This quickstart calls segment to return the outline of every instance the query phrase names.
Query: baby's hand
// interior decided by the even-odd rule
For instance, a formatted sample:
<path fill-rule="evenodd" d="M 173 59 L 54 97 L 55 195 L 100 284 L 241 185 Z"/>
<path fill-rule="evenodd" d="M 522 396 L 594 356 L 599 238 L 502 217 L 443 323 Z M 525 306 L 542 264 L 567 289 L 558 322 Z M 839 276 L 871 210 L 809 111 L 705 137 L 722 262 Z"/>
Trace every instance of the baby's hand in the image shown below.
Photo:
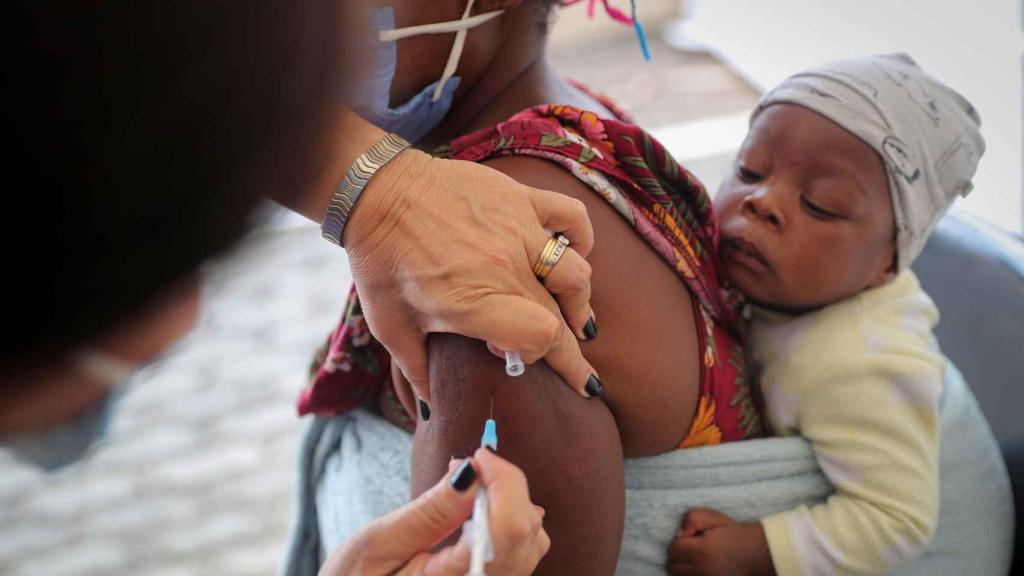
<path fill-rule="evenodd" d="M 771 575 L 775 574 L 766 540 L 760 523 L 740 523 L 721 513 L 710 509 L 691 509 L 685 514 L 681 526 L 669 548 L 666 567 L 669 575 L 676 576 L 738 576 Z"/>

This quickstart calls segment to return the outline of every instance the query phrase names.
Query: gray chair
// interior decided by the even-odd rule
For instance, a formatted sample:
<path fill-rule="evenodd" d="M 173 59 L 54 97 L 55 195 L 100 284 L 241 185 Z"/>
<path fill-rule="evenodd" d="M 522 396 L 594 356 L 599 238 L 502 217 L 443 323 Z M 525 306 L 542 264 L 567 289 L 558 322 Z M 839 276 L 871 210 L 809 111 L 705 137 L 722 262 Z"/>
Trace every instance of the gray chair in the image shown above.
<path fill-rule="evenodd" d="M 1017 526 L 1013 574 L 1024 573 L 1024 540 L 1022 519 L 1024 515 L 1024 240 L 996 229 L 957 211 L 952 211 L 939 224 L 922 254 L 913 266 L 925 290 L 934 300 L 941 313 L 941 319 L 936 331 L 942 349 L 961 371 L 977 399 L 1003 452 L 1011 479 L 1016 509 Z"/>

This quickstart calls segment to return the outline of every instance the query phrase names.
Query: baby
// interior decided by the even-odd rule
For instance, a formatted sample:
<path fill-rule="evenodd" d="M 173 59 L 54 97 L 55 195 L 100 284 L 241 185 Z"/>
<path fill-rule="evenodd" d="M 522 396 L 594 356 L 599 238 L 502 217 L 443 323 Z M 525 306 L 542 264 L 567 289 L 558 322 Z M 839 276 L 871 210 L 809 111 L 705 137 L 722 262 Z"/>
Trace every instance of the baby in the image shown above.
<path fill-rule="evenodd" d="M 794 75 L 765 95 L 752 116 L 750 130 L 736 160 L 734 174 L 725 181 L 714 202 L 720 219 L 722 265 L 733 285 L 751 302 L 749 352 L 760 374 L 766 415 L 776 436 L 802 435 L 810 442 L 822 470 L 836 488 L 827 502 L 762 518 L 759 523 L 740 523 L 712 510 L 689 510 L 669 550 L 668 568 L 671 574 L 887 574 L 917 558 L 931 542 L 938 518 L 939 401 L 945 360 L 931 336 L 939 314 L 909 268 L 935 225 L 957 195 L 966 195 L 984 146 L 977 113 L 966 99 L 924 72 L 905 54 L 844 60 Z"/>

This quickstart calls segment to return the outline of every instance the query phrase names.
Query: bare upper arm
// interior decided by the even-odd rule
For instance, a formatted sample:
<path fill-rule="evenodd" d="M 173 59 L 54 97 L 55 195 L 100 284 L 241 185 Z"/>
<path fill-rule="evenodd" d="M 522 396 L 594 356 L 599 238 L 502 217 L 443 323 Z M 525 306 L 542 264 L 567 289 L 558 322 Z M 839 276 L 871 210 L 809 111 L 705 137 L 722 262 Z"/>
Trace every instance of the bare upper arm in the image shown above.
<path fill-rule="evenodd" d="M 624 511 L 623 457 L 674 450 L 687 431 L 697 403 L 699 359 L 690 294 L 673 271 L 605 201 L 563 169 L 544 160 L 516 157 L 491 160 L 485 163 L 527 184 L 567 194 L 585 202 L 594 225 L 597 242 L 591 255 L 593 292 L 592 303 L 601 331 L 594 341 L 580 343 L 585 354 L 600 374 L 609 403 L 582 399 L 542 362 L 532 366 L 519 379 L 505 376 L 503 362 L 489 353 L 483 343 L 455 335 L 432 335 L 428 341 L 432 406 L 430 421 L 417 423 L 413 463 L 412 494 L 421 493 L 445 473 L 450 457 L 469 455 L 476 448 L 493 399 L 499 438 L 498 452 L 522 468 L 529 479 L 531 498 L 549 511 L 544 524 L 552 539 L 551 551 L 538 568 L 540 574 L 612 574 L 621 540 Z"/>
<path fill-rule="evenodd" d="M 700 358 L 695 328 L 691 295 L 676 273 L 608 202 L 566 170 L 551 161 L 516 155 L 488 160 L 484 164 L 503 172 L 525 184 L 562 193 L 581 200 L 587 207 L 595 232 L 595 246 L 588 259 L 593 268 L 591 301 L 600 331 L 596 340 L 581 343 L 583 353 L 598 371 L 621 434 L 626 457 L 664 452 L 676 448 L 687 432 L 698 402 Z"/>

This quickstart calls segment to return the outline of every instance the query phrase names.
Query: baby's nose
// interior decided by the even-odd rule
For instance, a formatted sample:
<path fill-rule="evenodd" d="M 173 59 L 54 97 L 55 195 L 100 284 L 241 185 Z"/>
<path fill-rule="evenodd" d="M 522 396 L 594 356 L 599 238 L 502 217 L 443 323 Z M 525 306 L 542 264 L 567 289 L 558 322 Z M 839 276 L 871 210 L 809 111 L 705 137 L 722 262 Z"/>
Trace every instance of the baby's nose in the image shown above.
<path fill-rule="evenodd" d="M 753 218 L 763 220 L 772 226 L 776 227 L 782 224 L 781 210 L 779 210 L 773 194 L 766 187 L 762 186 L 744 198 L 742 204 L 742 209 L 744 213 Z"/>

